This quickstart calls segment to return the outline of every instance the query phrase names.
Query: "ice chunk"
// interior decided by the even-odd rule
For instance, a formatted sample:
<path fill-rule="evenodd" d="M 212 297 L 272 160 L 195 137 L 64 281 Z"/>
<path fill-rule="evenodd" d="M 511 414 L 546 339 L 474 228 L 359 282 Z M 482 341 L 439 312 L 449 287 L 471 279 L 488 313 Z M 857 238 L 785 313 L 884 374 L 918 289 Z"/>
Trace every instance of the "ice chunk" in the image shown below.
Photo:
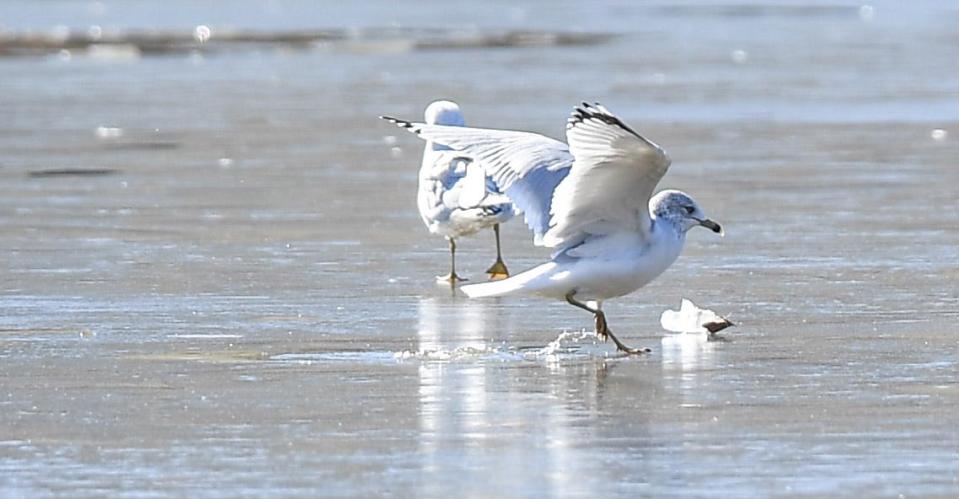
<path fill-rule="evenodd" d="M 710 310 L 697 307 L 694 303 L 687 299 L 682 299 L 680 311 L 668 310 L 664 311 L 661 317 L 661 326 L 668 331 L 680 333 L 715 333 L 733 325 L 730 321 Z"/>

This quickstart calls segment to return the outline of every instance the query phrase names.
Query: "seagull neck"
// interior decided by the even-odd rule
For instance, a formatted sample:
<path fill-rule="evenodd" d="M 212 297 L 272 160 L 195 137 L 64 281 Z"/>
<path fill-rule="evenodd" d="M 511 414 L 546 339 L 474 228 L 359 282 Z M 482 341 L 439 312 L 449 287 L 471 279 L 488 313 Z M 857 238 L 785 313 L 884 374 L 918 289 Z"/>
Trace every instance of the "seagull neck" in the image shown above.
<path fill-rule="evenodd" d="M 674 238 L 683 241 L 685 240 L 686 232 L 678 221 L 669 217 L 658 217 L 653 213 L 652 220 L 652 233 L 663 238 Z"/>

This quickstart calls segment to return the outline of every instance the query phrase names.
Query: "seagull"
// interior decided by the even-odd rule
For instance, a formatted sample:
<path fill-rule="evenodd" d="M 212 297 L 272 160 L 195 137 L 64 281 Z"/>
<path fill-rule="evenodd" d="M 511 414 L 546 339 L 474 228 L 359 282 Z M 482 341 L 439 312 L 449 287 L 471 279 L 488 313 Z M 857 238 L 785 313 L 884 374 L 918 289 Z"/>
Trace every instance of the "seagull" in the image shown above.
<path fill-rule="evenodd" d="M 455 151 L 446 145 L 427 140 L 420 169 L 417 202 L 420 215 L 430 233 L 444 236 L 448 241 L 450 252 L 450 272 L 444 276 L 438 276 L 437 280 L 454 286 L 463 279 L 455 273 L 456 238 L 470 235 L 488 227 L 492 227 L 496 243 L 496 260 L 487 271 L 492 281 L 509 277 L 509 272 L 502 258 L 500 240 L 500 225 L 511 219 L 514 214 L 513 204 L 487 176 L 483 168 L 462 152 Z M 465 121 L 458 105 L 450 101 L 441 100 L 431 103 L 425 110 L 425 124 L 449 127 L 465 127 Z"/>
<path fill-rule="evenodd" d="M 662 147 L 640 135 L 602 105 L 584 103 L 573 110 L 565 128 L 568 144 L 530 132 L 443 126 L 385 118 L 433 143 L 443 144 L 474 159 L 523 213 L 534 235 L 534 243 L 554 250 L 548 262 L 503 280 L 461 287 L 470 298 L 502 296 L 525 293 L 561 299 L 594 315 L 596 335 L 602 340 L 612 339 L 617 349 L 631 355 L 651 351 L 627 347 L 611 332 L 601 305 L 605 300 L 629 294 L 654 280 L 679 257 L 689 230 L 699 225 L 722 235 L 722 226 L 711 220 L 690 196 L 675 189 L 652 193 L 672 162 Z"/>

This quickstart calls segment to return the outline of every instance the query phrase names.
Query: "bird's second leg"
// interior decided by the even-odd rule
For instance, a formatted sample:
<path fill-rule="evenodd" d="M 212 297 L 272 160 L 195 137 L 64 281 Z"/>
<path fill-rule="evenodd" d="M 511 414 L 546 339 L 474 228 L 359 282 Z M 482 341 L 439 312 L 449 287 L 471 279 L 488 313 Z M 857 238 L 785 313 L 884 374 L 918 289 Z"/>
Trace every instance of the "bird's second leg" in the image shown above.
<path fill-rule="evenodd" d="M 640 354 L 652 351 L 647 348 L 640 349 L 628 347 L 617 338 L 608 327 L 604 312 L 598 309 L 594 309 L 574 298 L 575 291 L 571 291 L 566 296 L 566 301 L 570 304 L 594 314 L 597 336 L 604 341 L 608 339 L 612 339 L 618 350 L 622 351 L 628 354 Z"/>
<path fill-rule="evenodd" d="M 437 281 L 448 283 L 450 286 L 454 286 L 459 282 L 467 280 L 458 276 L 455 271 L 455 256 L 456 244 L 454 238 L 448 238 L 450 253 L 450 271 L 447 275 L 441 276 L 437 276 Z"/>
<path fill-rule="evenodd" d="M 509 273 L 501 255 L 500 232 L 500 224 L 494 224 L 493 227 L 496 243 L 496 247 L 497 255 L 496 260 L 486 271 L 489 276 L 489 280 L 493 281 L 497 280 L 501 280 L 509 277 Z"/>
<path fill-rule="evenodd" d="M 598 337 L 605 342 L 609 340 L 609 329 L 606 321 L 604 311 L 596 309 L 594 317 L 595 319 L 595 331 Z"/>

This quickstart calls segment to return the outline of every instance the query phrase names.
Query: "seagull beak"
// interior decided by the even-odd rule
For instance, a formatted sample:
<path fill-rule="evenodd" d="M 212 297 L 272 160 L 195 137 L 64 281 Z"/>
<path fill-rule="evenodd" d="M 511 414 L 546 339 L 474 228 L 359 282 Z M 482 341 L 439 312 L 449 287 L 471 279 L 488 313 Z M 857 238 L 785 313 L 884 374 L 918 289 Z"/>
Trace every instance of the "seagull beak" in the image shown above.
<path fill-rule="evenodd" d="M 701 221 L 700 220 L 699 224 L 704 227 L 711 230 L 715 233 L 722 235 L 724 234 L 722 227 L 717 223 L 709 219 L 705 219 Z"/>

